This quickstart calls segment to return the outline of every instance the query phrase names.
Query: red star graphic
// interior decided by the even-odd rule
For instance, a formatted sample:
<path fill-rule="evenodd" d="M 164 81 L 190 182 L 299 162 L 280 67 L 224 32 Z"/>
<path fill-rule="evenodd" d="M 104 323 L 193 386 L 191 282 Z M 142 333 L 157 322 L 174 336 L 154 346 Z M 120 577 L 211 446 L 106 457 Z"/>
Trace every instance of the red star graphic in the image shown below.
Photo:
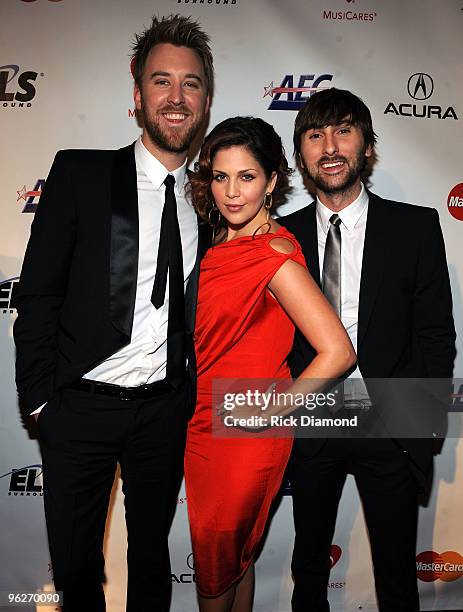
<path fill-rule="evenodd" d="M 19 190 L 17 190 L 18 197 L 17 198 L 17 203 L 20 199 L 24 199 L 26 202 L 27 200 L 27 196 L 26 198 L 27 190 L 25 185 Z"/>
<path fill-rule="evenodd" d="M 267 95 L 273 98 L 273 96 L 274 82 L 272 81 L 268 87 L 264 86 L 264 93 L 263 97 L 266 97 Z"/>

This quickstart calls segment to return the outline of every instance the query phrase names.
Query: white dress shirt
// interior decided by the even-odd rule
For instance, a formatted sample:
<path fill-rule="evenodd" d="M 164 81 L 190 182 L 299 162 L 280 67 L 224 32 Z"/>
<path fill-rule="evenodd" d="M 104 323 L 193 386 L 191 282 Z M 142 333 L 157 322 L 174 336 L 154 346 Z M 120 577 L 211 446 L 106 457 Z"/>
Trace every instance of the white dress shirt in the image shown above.
<path fill-rule="evenodd" d="M 157 264 L 157 255 L 160 236 L 161 219 L 165 196 L 165 188 L 164 181 L 169 172 L 144 146 L 140 137 L 135 144 L 135 157 L 137 177 L 139 224 L 139 251 L 138 274 L 132 334 L 130 343 L 109 357 L 95 368 L 85 374 L 85 378 L 128 387 L 132 387 L 161 380 L 166 376 L 168 307 L 169 285 L 167 281 L 165 303 L 157 311 L 151 303 L 151 297 Z M 174 176 L 178 218 L 182 243 L 185 289 L 196 259 L 198 231 L 196 215 L 192 206 L 185 196 L 186 160 L 183 166 L 169 173 Z"/>
<path fill-rule="evenodd" d="M 358 318 L 359 298 L 363 252 L 369 200 L 367 193 L 362 183 L 360 195 L 348 206 L 339 212 L 341 237 L 341 320 L 351 340 L 353 347 L 357 352 Z M 329 219 L 334 214 L 332 210 L 328 208 L 317 198 L 316 203 L 317 232 L 318 242 L 318 251 L 320 266 L 320 274 L 322 279 L 325 246 L 330 224 Z M 349 377 L 355 379 L 362 378 L 358 366 Z"/>

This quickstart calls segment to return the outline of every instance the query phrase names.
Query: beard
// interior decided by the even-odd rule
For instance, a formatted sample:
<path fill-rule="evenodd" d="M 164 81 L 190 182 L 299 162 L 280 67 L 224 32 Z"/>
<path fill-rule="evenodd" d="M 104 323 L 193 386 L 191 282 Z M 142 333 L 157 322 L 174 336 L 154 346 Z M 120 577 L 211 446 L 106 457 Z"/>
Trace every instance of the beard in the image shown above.
<path fill-rule="evenodd" d="M 320 191 L 328 195 L 341 194 L 350 190 L 357 181 L 365 167 L 366 163 L 366 159 L 365 155 L 367 146 L 363 146 L 354 159 L 350 161 L 346 158 L 341 156 L 329 157 L 325 156 L 318 161 L 316 169 L 306 167 L 306 173 Z M 326 177 L 319 174 L 318 167 L 323 163 L 330 163 L 341 161 L 347 165 L 348 169 L 348 173 L 341 182 L 336 182 L 336 177 Z"/>
<path fill-rule="evenodd" d="M 199 131 L 203 120 L 203 114 L 199 115 L 192 121 L 188 127 L 169 128 L 168 126 L 162 127 L 157 114 L 150 115 L 142 102 L 142 114 L 144 126 L 152 142 L 162 150 L 174 153 L 182 153 L 187 151 L 195 137 Z M 190 117 L 192 117 L 191 113 L 184 107 L 169 108 L 165 107 L 161 112 L 184 113 Z"/>

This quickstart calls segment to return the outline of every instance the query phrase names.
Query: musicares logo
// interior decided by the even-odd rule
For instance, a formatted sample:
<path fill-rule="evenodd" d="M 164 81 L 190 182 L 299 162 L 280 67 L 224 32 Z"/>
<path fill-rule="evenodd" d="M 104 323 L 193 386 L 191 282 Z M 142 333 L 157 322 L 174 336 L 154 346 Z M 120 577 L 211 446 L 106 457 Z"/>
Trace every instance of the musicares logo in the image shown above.
<path fill-rule="evenodd" d="M 446 551 L 440 554 L 433 551 L 424 551 L 416 556 L 417 577 L 422 581 L 427 582 L 432 582 L 439 579 L 445 582 L 450 582 L 455 581 L 463 576 L 463 557 L 458 552 L 452 551 Z"/>

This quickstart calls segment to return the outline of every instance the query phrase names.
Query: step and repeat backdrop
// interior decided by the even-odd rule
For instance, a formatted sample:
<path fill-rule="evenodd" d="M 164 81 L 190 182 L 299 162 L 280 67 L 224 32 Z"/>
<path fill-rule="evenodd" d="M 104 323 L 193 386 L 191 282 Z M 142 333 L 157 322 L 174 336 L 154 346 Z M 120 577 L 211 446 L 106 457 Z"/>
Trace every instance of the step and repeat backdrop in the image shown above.
<path fill-rule="evenodd" d="M 216 90 L 209 127 L 231 115 L 256 115 L 272 123 L 283 138 L 288 155 L 292 155 L 292 130 L 296 113 L 311 92 L 331 86 L 353 90 L 369 105 L 378 137 L 377 160 L 370 180 L 372 190 L 385 197 L 433 207 L 438 209 L 446 243 L 457 329 L 463 331 L 463 160 L 463 71 L 462 56 L 463 0 L 169 0 L 2 0 L 0 8 L 0 116 L 2 157 L 0 167 L 0 376 L 1 386 L 0 435 L 0 590 L 33 591 L 38 588 L 53 588 L 44 522 L 41 460 L 37 444 L 21 423 L 16 400 L 12 327 L 16 314 L 11 296 L 18 279 L 31 225 L 55 152 L 64 148 L 118 148 L 136 139 L 140 131 L 134 111 L 129 55 L 133 35 L 149 23 L 152 15 L 182 14 L 195 16 L 211 37 L 216 69 Z M 448 438 L 436 463 L 434 488 L 428 506 L 420 510 L 417 567 L 422 605 L 424 610 L 452 610 L 463 607 L 463 531 L 460 524 L 463 501 L 463 445 L 458 437 Z M 372 570 L 362 511 L 354 483 L 348 479 L 343 495 L 333 545 L 329 595 L 332 611 L 376 610 Z M 293 537 L 290 491 L 285 491 L 257 564 L 256 611 L 288 611 L 291 591 L 290 565 Z M 194 561 L 189 540 L 186 496 L 182 489 L 171 535 L 173 612 L 196 610 Z M 125 611 L 125 561 L 126 537 L 120 480 L 116 476 L 105 540 L 108 611 Z M 280 215 L 301 207 L 311 200 L 296 173 L 293 194 Z M 462 336 L 454 375 L 463 377 Z M 463 403 L 463 390 L 455 385 L 454 404 Z M 62 192 L 63 207 L 71 194 Z"/>

